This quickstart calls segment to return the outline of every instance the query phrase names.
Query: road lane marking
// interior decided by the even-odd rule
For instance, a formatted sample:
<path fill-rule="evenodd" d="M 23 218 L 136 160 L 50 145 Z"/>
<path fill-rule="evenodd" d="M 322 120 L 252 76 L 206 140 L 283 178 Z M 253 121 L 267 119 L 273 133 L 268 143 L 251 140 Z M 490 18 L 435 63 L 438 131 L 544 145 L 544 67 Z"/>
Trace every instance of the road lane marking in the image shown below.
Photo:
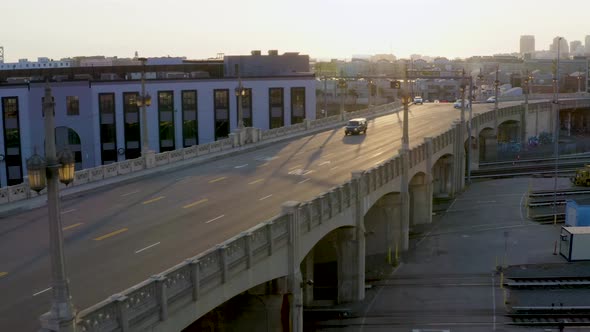
<path fill-rule="evenodd" d="M 325 161 L 321 163 L 320 162 L 319 166 L 323 166 L 324 165 L 329 164 L 332 162 L 330 161 Z"/>
<path fill-rule="evenodd" d="M 259 167 L 264 167 L 269 165 L 269 162 L 265 162 L 267 163 L 264 163 L 260 165 L 256 166 Z"/>
<path fill-rule="evenodd" d="M 136 251 L 135 250 L 135 254 L 137 254 L 143 251 L 147 250 L 160 244 L 160 242 L 156 242 L 158 243 L 155 243 L 144 248 L 140 249 Z"/>
<path fill-rule="evenodd" d="M 224 176 L 225 177 L 220 177 L 209 181 L 209 183 L 214 183 L 225 180 L 226 179 L 228 178 Z"/>
<path fill-rule="evenodd" d="M 93 239 L 96 241 L 100 241 L 105 239 L 119 234 L 127 231 L 129 229 L 127 228 L 123 228 L 118 230 L 104 235 Z"/>
<path fill-rule="evenodd" d="M 143 205 L 149 204 L 160 200 L 166 197 L 164 196 L 160 196 L 155 198 L 142 202 Z"/>
<path fill-rule="evenodd" d="M 310 174 L 314 172 L 313 170 L 309 170 L 301 174 L 302 176 Z"/>
<path fill-rule="evenodd" d="M 205 198 L 189 204 L 183 206 L 184 209 L 192 207 L 197 205 L 203 203 L 207 202 L 208 200 L 209 199 Z"/>
<path fill-rule="evenodd" d="M 295 156 L 305 153 L 307 151 L 302 151 L 295 153 L 294 157 Z"/>
<path fill-rule="evenodd" d="M 62 216 L 64 214 L 70 213 L 76 211 L 76 209 L 71 209 L 69 210 L 63 211 L 61 212 Z"/>
<path fill-rule="evenodd" d="M 0 272 L 0 278 L 5 276 L 9 273 L 6 272 Z"/>
<path fill-rule="evenodd" d="M 120 197 L 123 197 L 135 194 L 141 192 L 138 190 L 130 192 L 120 195 L 122 196 Z"/>
<path fill-rule="evenodd" d="M 308 179 L 303 180 L 297 183 L 300 184 L 304 183 L 310 180 L 310 178 L 306 178 Z"/>
<path fill-rule="evenodd" d="M 50 287 L 48 288 L 33 294 L 33 296 L 36 296 L 48 291 L 52 289 L 52 287 Z"/>
<path fill-rule="evenodd" d="M 338 166 L 334 166 L 336 167 L 333 167 L 329 170 L 332 171 L 336 169 L 340 167 Z"/>
<path fill-rule="evenodd" d="M 258 183 L 263 181 L 265 179 L 258 179 L 254 181 L 247 183 L 250 185 Z"/>
<path fill-rule="evenodd" d="M 379 152 L 371 156 L 371 158 L 377 157 L 378 156 L 384 153 L 382 150 L 381 152 Z"/>
<path fill-rule="evenodd" d="M 242 168 L 248 166 L 248 164 L 244 164 L 242 165 L 236 166 L 233 168 L 237 169 Z"/>
<path fill-rule="evenodd" d="M 298 165 L 294 166 L 288 168 L 289 171 L 302 167 L 302 165 Z"/>
<path fill-rule="evenodd" d="M 476 202 L 480 204 L 487 203 L 496 203 L 496 201 L 494 200 L 490 200 L 486 201 L 478 201 Z"/>
<path fill-rule="evenodd" d="M 259 199 L 261 201 L 271 197 L 272 196 L 274 195 L 271 194 L 269 195 L 268 195 Z"/>
<path fill-rule="evenodd" d="M 68 230 L 79 226 L 83 224 L 84 223 L 80 222 L 78 223 L 64 227 L 61 229 L 65 231 L 66 230 Z"/>
<path fill-rule="evenodd" d="M 217 217 L 205 222 L 207 224 L 222 218 L 226 215 L 221 215 Z"/>
<path fill-rule="evenodd" d="M 381 160 L 380 160 L 374 164 L 376 164 L 376 165 L 380 164 L 385 161 L 387 160 L 385 159 Z"/>

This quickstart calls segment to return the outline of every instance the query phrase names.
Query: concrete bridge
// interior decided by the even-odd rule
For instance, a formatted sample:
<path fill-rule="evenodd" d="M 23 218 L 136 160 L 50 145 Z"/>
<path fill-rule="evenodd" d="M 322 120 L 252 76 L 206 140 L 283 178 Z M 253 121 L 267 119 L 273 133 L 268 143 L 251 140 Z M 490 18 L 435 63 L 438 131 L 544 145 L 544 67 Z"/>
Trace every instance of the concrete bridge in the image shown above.
<path fill-rule="evenodd" d="M 365 274 L 372 268 L 386 261 L 393 263 L 398 252 L 408 249 L 410 225 L 430 223 L 432 219 L 432 200 L 435 195 L 453 196 L 465 187 L 466 154 L 471 153 L 473 169 L 477 166 L 480 147 L 488 147 L 487 154 L 496 143 L 495 131 L 506 123 L 518 123 L 520 137 L 540 130 L 551 131 L 556 106 L 549 102 L 511 106 L 492 111 L 474 115 L 471 127 L 473 144 L 467 152 L 468 129 L 464 122 L 457 121 L 446 131 L 434 137 L 428 137 L 411 149 L 401 149 L 399 154 L 370 169 L 353 172 L 350 180 L 306 202 L 289 201 L 283 204 L 281 214 L 193 258 L 187 260 L 121 293 L 78 313 L 76 321 L 78 331 L 174 331 L 181 330 L 232 298 L 247 291 L 261 293 L 272 305 L 264 305 L 263 310 L 272 312 L 267 316 L 267 327 L 285 324 L 281 319 L 287 311 L 287 323 L 295 331 L 303 331 L 303 307 L 314 304 L 314 265 L 334 260 L 333 275 L 337 281 L 332 301 L 342 303 L 362 300 L 365 295 Z M 562 100 L 561 111 L 590 108 L 590 99 Z M 254 324 L 251 320 L 241 324 Z"/>

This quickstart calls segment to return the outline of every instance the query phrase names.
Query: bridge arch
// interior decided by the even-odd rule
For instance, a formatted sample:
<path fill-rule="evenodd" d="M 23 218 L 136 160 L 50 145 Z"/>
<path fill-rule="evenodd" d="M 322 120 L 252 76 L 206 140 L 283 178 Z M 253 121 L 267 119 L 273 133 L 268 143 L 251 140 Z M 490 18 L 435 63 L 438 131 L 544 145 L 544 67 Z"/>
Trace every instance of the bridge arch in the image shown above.
<path fill-rule="evenodd" d="M 438 159 L 433 165 L 432 170 L 432 195 L 436 197 L 441 196 L 447 197 L 452 195 L 453 172 L 454 162 L 454 156 L 451 154 L 445 154 Z"/>

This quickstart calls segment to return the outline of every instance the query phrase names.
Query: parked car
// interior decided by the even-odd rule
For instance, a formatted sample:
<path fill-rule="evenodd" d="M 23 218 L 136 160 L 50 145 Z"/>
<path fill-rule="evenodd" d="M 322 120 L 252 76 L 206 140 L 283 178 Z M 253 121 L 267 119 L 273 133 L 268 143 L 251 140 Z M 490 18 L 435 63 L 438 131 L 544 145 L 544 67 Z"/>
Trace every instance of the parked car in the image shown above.
<path fill-rule="evenodd" d="M 349 134 L 354 135 L 362 133 L 366 134 L 367 128 L 367 122 L 366 118 L 355 118 L 350 120 L 349 120 L 345 127 L 345 135 Z"/>
<path fill-rule="evenodd" d="M 420 96 L 416 96 L 415 98 L 414 96 L 414 100 L 413 103 L 416 104 L 423 104 L 423 98 Z"/>
<path fill-rule="evenodd" d="M 494 96 L 489 97 L 486 101 L 486 103 L 495 103 L 496 101 L 496 97 Z"/>

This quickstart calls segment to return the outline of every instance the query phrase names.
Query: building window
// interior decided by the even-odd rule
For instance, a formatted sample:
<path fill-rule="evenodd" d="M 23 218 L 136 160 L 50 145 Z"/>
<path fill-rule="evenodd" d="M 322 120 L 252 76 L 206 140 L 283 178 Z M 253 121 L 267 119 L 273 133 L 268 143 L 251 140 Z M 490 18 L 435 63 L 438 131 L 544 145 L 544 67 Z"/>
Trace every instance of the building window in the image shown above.
<path fill-rule="evenodd" d="M 197 90 L 186 90 L 182 92 L 182 101 L 183 123 L 183 147 L 189 147 L 198 144 L 198 119 L 197 96 Z"/>
<path fill-rule="evenodd" d="M 19 118 L 18 97 L 2 97 L 2 105 L 4 125 L 5 164 L 7 176 L 7 185 L 9 186 L 23 183 L 21 148 L 20 139 Z"/>
<path fill-rule="evenodd" d="M 66 99 L 67 115 L 70 116 L 78 116 L 79 114 L 79 100 L 78 96 L 67 96 Z"/>
<path fill-rule="evenodd" d="M 99 93 L 99 106 L 100 128 L 101 154 L 102 164 L 108 164 L 117 162 L 116 126 L 115 109 L 115 97 L 114 93 Z"/>
<path fill-rule="evenodd" d="M 174 115 L 173 91 L 158 91 L 158 104 L 159 126 L 159 138 L 160 152 L 164 152 L 174 150 L 175 146 L 175 138 Z"/>
<path fill-rule="evenodd" d="M 277 128 L 284 126 L 284 117 L 283 92 L 283 88 L 270 88 L 269 91 L 269 129 Z"/>
<path fill-rule="evenodd" d="M 305 107 L 305 87 L 292 87 L 291 90 L 291 125 L 303 122 L 306 116 Z"/>
<path fill-rule="evenodd" d="M 139 108 L 137 105 L 138 92 L 125 92 L 123 95 L 124 126 L 125 152 L 125 159 L 133 159 L 141 157 L 141 140 L 140 121 Z"/>
<path fill-rule="evenodd" d="M 228 137 L 229 133 L 229 89 L 215 89 L 214 92 L 214 118 L 215 140 Z"/>
<path fill-rule="evenodd" d="M 253 127 L 252 104 L 252 88 L 246 88 L 242 97 L 242 114 L 244 127 Z M 239 97 L 236 97 L 236 106 L 239 101 Z M 239 123 L 239 116 L 240 115 L 236 114 L 236 118 Z"/>

